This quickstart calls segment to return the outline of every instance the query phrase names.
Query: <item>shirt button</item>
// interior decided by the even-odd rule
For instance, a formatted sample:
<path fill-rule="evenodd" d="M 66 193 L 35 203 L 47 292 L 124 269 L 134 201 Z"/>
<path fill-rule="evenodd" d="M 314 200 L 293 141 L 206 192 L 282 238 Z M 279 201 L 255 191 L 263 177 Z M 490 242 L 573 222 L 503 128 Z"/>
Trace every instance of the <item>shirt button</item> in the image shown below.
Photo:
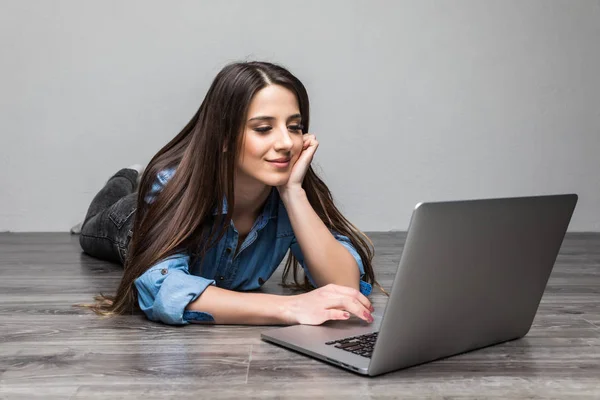
<path fill-rule="evenodd" d="M 166 275 L 168 271 L 168 270 L 167 268 L 163 268 L 162 270 L 161 268 L 161 273 L 162 275 Z"/>
<path fill-rule="evenodd" d="M 227 248 L 226 251 L 228 254 L 232 252 L 232 249 L 231 248 Z"/>
<path fill-rule="evenodd" d="M 219 276 L 219 280 L 223 281 L 224 280 L 224 276 Z"/>

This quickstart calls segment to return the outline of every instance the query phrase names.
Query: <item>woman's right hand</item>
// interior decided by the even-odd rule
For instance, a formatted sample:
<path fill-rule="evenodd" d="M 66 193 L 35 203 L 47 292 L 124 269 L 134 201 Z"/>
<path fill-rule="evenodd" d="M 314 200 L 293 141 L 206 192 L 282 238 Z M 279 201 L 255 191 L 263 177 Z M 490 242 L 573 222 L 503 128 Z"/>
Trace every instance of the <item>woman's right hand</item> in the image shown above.
<path fill-rule="evenodd" d="M 368 298 L 357 290 L 349 287 L 332 284 L 324 286 L 303 294 L 284 297 L 283 310 L 283 322 L 289 325 L 298 324 L 319 325 L 328 320 L 346 320 L 353 314 L 369 323 L 373 322 L 373 318 L 371 314 L 374 310 Z"/>

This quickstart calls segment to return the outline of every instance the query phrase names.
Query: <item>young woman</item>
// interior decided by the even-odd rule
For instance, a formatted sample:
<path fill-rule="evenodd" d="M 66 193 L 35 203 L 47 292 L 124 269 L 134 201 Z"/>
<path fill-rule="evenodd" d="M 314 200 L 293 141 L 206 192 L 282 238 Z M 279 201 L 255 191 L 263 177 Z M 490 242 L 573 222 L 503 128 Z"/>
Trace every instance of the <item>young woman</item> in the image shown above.
<path fill-rule="evenodd" d="M 314 134 L 309 134 L 309 102 L 306 89 L 298 79 L 282 67 L 267 62 L 246 62 L 227 65 L 216 77 L 198 111 L 182 131 L 154 156 L 145 170 L 138 187 L 136 168 L 125 168 L 116 173 L 94 199 L 82 224 L 80 240 L 82 250 L 95 257 L 124 263 L 124 274 L 115 296 L 98 296 L 92 308 L 100 314 L 128 314 L 139 306 L 150 320 L 173 324 L 202 323 L 233 324 L 320 324 L 327 320 L 348 318 L 353 314 L 371 323 L 373 307 L 367 297 L 375 280 L 372 265 L 373 253 L 370 240 L 343 217 L 334 204 L 330 191 L 309 165 L 319 144 Z M 296 285 L 310 291 L 300 294 L 285 296 L 247 292 L 258 288 L 269 278 L 285 256 L 291 250 L 284 271 L 284 282 L 291 271 Z M 303 285 L 298 283 L 299 265 L 305 270 Z"/>

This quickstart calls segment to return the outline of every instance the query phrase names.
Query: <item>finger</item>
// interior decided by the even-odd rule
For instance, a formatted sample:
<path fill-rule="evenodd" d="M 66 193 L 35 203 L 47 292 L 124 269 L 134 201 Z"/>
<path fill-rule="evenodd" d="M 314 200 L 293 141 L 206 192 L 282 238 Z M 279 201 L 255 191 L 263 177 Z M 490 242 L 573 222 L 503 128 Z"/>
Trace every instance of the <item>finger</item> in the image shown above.
<path fill-rule="evenodd" d="M 303 151 L 308 150 L 306 149 L 312 148 L 312 152 L 314 153 L 318 147 L 319 143 L 315 140 L 310 140 L 303 143 Z"/>
<path fill-rule="evenodd" d="M 374 309 L 369 299 L 356 289 L 345 286 L 333 284 L 330 284 L 332 290 L 336 293 L 356 298 L 359 301 L 371 312 L 375 310 Z"/>
<path fill-rule="evenodd" d="M 368 322 L 372 322 L 373 318 L 369 310 L 362 305 L 362 303 L 356 299 L 349 296 L 345 296 L 337 298 L 329 298 L 326 304 L 326 308 L 336 308 L 338 309 L 342 308 L 347 311 Z"/>
<path fill-rule="evenodd" d="M 315 146 L 308 142 L 304 145 L 304 146 L 300 155 L 300 158 L 307 160 L 307 164 L 311 162 L 314 155 L 318 146 Z"/>
<path fill-rule="evenodd" d="M 346 320 L 350 318 L 350 313 L 346 311 L 335 309 L 327 309 L 329 310 L 325 310 L 325 318 L 328 320 Z"/>
<path fill-rule="evenodd" d="M 373 322 L 373 317 L 369 309 L 364 306 L 360 301 L 355 298 L 347 297 L 344 301 L 345 308 L 352 313 L 362 319 L 370 323 Z"/>

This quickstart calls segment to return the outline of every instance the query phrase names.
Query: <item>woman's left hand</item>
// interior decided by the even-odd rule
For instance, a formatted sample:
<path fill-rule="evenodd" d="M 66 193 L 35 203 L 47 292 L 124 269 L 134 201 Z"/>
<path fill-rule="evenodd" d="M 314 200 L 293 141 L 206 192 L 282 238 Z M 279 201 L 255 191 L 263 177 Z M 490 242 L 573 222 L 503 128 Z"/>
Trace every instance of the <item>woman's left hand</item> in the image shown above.
<path fill-rule="evenodd" d="M 303 140 L 303 147 L 299 157 L 293 166 L 288 181 L 285 185 L 279 186 L 277 188 L 282 195 L 284 190 L 285 191 L 292 189 L 298 189 L 302 187 L 302 183 L 319 144 L 315 135 L 306 133 L 302 136 Z"/>

